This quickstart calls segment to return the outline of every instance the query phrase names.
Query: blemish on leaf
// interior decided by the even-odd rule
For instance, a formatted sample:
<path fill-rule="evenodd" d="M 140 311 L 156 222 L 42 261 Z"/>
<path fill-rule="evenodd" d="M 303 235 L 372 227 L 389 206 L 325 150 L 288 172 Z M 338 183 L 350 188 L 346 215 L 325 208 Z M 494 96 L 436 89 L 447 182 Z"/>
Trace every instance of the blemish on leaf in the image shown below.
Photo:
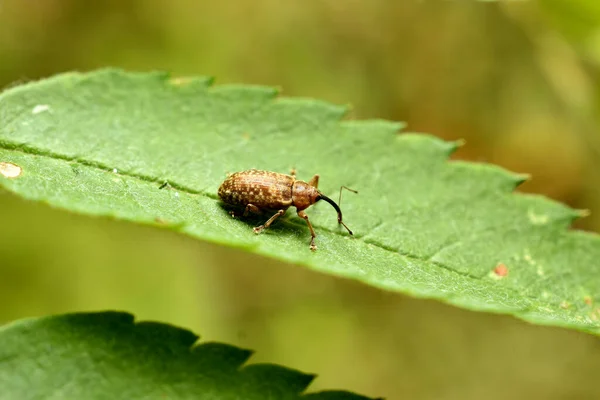
<path fill-rule="evenodd" d="M 503 263 L 499 263 L 494 269 L 493 272 L 496 277 L 501 278 L 502 278 L 508 275 L 509 271 L 508 267 L 504 264 Z"/>
<path fill-rule="evenodd" d="M 16 178 L 20 176 L 22 172 L 22 168 L 19 166 L 15 164 L 8 162 L 0 162 L 0 173 L 3 177 L 13 179 L 11 178 Z"/>
<path fill-rule="evenodd" d="M 32 114 L 37 114 L 48 111 L 50 110 L 50 106 L 45 104 L 39 104 L 41 105 L 36 105 L 32 110 Z"/>
<path fill-rule="evenodd" d="M 167 225 L 168 223 L 168 221 L 161 217 L 155 217 L 154 220 L 157 223 L 163 225 Z"/>
<path fill-rule="evenodd" d="M 533 210 L 529 209 L 527 214 L 530 221 L 533 225 L 543 225 L 547 224 L 549 220 L 549 216 L 546 214 L 536 214 Z"/>
<path fill-rule="evenodd" d="M 584 299 L 584 303 L 587 305 L 591 305 L 593 302 L 592 298 L 589 296 L 585 296 Z"/>
<path fill-rule="evenodd" d="M 536 269 L 536 272 L 538 276 L 544 276 L 545 274 L 545 272 L 542 266 L 540 265 L 538 265 Z"/>
<path fill-rule="evenodd" d="M 169 83 L 175 86 L 182 86 L 192 81 L 193 79 L 189 77 L 176 77 L 169 80 Z"/>
<path fill-rule="evenodd" d="M 570 305 L 567 301 L 563 301 L 560 303 L 560 307 L 563 309 L 567 309 L 571 306 Z"/>
<path fill-rule="evenodd" d="M 526 262 L 531 265 L 536 265 L 536 263 L 533 259 L 529 253 L 529 250 L 526 250 L 524 255 L 523 257 Z"/>
<path fill-rule="evenodd" d="M 115 167 L 112 171 L 112 173 L 117 174 L 118 173 L 118 169 L 116 168 Z"/>
<path fill-rule="evenodd" d="M 244 132 L 242 136 L 243 139 L 247 141 L 248 140 L 250 140 L 250 134 L 248 132 Z"/>
<path fill-rule="evenodd" d="M 179 198 L 179 192 L 175 192 L 175 197 Z"/>

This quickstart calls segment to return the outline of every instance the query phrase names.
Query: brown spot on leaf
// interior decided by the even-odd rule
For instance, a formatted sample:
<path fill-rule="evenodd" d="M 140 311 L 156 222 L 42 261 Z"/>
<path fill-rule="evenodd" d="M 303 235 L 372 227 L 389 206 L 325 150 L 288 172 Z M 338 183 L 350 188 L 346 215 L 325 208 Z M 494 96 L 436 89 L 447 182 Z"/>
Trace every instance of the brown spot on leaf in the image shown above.
<path fill-rule="evenodd" d="M 508 267 L 504 264 L 503 263 L 499 263 L 494 269 L 494 274 L 498 276 L 499 277 L 504 277 L 508 275 L 509 271 Z"/>
<path fill-rule="evenodd" d="M 585 304 L 587 305 L 591 305 L 593 302 L 591 297 L 589 296 L 585 296 L 584 299 Z"/>

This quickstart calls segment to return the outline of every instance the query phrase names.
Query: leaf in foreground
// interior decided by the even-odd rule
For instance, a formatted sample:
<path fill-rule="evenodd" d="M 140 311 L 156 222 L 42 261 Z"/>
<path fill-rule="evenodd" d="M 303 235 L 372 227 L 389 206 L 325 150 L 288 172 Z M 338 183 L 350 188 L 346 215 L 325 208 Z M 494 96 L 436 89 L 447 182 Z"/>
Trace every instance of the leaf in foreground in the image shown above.
<path fill-rule="evenodd" d="M 244 365 L 251 356 L 250 351 L 219 343 L 195 344 L 198 338 L 192 332 L 164 324 L 149 322 L 134 323 L 133 315 L 124 313 L 107 312 L 103 313 L 77 314 L 23 320 L 0 328 L 0 399 L 56 398 L 75 399 L 150 399 L 277 399 L 368 400 L 364 397 L 343 391 L 328 391 L 302 395 L 315 376 L 305 374 L 279 366 L 267 364 Z"/>
<path fill-rule="evenodd" d="M 7 90 L 0 98 L 0 185 L 21 196 L 75 212 L 167 227 L 197 238 L 236 247 L 389 290 L 437 299 L 469 309 L 511 314 L 535 323 L 565 326 L 600 334 L 600 236 L 567 229 L 581 213 L 545 198 L 511 193 L 523 178 L 491 165 L 447 161 L 456 146 L 426 135 L 397 134 L 402 125 L 383 121 L 343 121 L 344 108 L 313 100 L 281 98 L 270 88 L 243 86 L 211 86 L 207 79 L 169 80 L 165 74 L 135 74 L 107 70 L 84 74 L 67 74 Z M 350 238 L 337 224 L 335 212 L 325 203 L 307 209 L 316 230 L 319 249 L 314 255 L 308 248 L 309 234 L 305 223 L 290 212 L 260 236 L 252 233 L 252 223 L 232 219 L 220 205 L 215 192 L 227 173 L 253 168 L 284 172 L 296 167 L 300 179 L 321 174 L 320 189 L 334 199 L 341 184 L 359 190 L 360 195 L 347 194 L 343 202 L 344 220 L 356 234 Z"/>

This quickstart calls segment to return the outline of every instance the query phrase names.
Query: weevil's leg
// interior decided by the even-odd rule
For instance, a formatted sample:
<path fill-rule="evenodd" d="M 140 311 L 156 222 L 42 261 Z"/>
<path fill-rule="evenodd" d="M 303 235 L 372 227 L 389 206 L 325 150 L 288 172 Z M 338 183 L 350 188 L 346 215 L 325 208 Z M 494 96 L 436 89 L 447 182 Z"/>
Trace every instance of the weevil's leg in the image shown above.
<path fill-rule="evenodd" d="M 278 211 L 270 218 L 264 224 L 257 227 L 253 228 L 253 231 L 258 234 L 259 233 L 263 230 L 267 228 L 279 217 L 284 214 L 286 210 L 283 210 L 283 209 Z"/>
<path fill-rule="evenodd" d="M 305 210 L 299 210 L 301 211 L 297 211 L 297 215 L 302 218 L 306 221 L 308 226 L 311 233 L 311 235 L 310 250 L 316 251 L 317 247 L 314 242 L 316 237 L 315 231 L 314 230 L 309 220 L 308 215 L 303 211 Z"/>
<path fill-rule="evenodd" d="M 234 218 L 246 217 L 251 213 L 255 214 L 260 215 L 262 214 L 262 210 L 254 205 L 253 204 L 249 204 L 245 207 L 244 212 L 236 209 L 228 211 L 230 215 Z"/>
<path fill-rule="evenodd" d="M 358 191 L 355 190 L 345 186 L 341 186 L 340 189 L 340 193 L 338 203 L 338 204 L 341 208 L 342 193 L 342 189 L 345 189 L 354 193 L 358 194 Z"/>
<path fill-rule="evenodd" d="M 256 206 L 252 204 L 247 204 L 247 205 L 243 213 L 243 217 L 246 217 L 251 213 L 255 214 L 260 215 L 262 214 L 262 210 Z"/>
<path fill-rule="evenodd" d="M 319 175 L 317 174 L 315 174 L 308 183 L 311 186 L 318 189 L 319 177 Z"/>
<path fill-rule="evenodd" d="M 290 175 L 294 177 L 296 177 L 296 168 L 292 168 L 290 172 Z"/>

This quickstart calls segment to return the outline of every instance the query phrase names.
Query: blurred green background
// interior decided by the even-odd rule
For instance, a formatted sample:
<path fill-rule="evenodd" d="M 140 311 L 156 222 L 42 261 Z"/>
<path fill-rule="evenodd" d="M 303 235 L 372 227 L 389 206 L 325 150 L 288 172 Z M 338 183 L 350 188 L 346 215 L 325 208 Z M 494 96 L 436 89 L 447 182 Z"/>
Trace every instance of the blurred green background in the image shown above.
<path fill-rule="evenodd" d="M 215 2 L 183 0 L 84 1 L 80 0 L 0 0 L 0 88 L 62 72 L 112 66 L 135 70 L 169 70 L 175 75 L 212 75 L 221 83 L 237 82 L 281 87 L 284 95 L 313 97 L 353 106 L 348 118 L 382 118 L 406 121 L 410 131 L 428 132 L 446 139 L 467 139 L 455 157 L 498 164 L 533 176 L 519 190 L 544 194 L 577 208 L 591 209 L 591 216 L 576 223 L 577 228 L 600 231 L 600 3 L 596 0 L 561 0 L 489 2 L 466 1 L 322 0 L 248 0 Z M 206 340 L 218 340 L 257 350 L 252 362 L 275 362 L 320 375 L 310 389 L 341 388 L 394 399 L 600 398 L 597 372 L 600 368 L 600 341 L 595 337 L 559 329 L 532 326 L 509 317 L 467 312 L 432 301 L 411 299 L 240 252 L 196 241 L 168 232 L 109 220 L 83 217 L 20 200 L 4 191 L 0 194 L 0 323 L 29 316 L 87 310 L 119 309 L 135 313 L 140 318 L 164 321 L 192 329 Z"/>

